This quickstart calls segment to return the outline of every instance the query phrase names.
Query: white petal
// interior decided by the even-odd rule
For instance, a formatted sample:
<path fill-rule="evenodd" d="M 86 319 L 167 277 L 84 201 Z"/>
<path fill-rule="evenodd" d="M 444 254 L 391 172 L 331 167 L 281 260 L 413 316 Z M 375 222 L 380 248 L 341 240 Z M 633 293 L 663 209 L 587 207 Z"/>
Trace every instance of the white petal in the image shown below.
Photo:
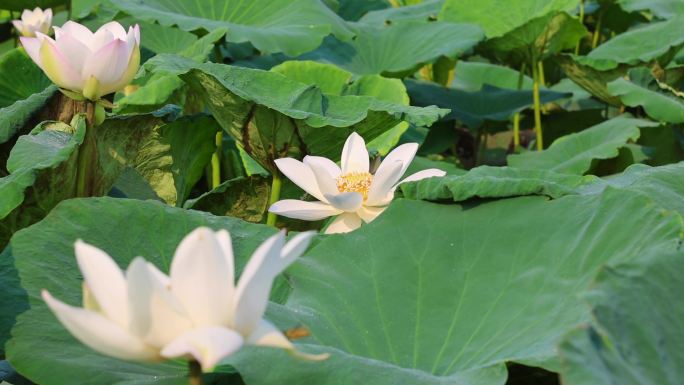
<path fill-rule="evenodd" d="M 304 253 L 308 247 L 312 239 L 317 233 L 313 231 L 308 231 L 297 234 L 289 241 L 286 244 L 282 249 L 281 253 L 279 271 L 275 274 L 280 274 L 280 272 L 284 271 L 287 267 Z"/>
<path fill-rule="evenodd" d="M 232 289 L 231 280 L 232 276 L 221 246 L 212 230 L 205 227 L 199 227 L 186 236 L 180 243 L 176 250 L 170 269 L 171 286 L 172 292 L 180 301 L 196 326 L 208 326 L 225 324 L 229 320 Z"/>
<path fill-rule="evenodd" d="M 285 241 L 284 232 L 279 232 L 266 240 L 256 249 L 246 266 L 238 282 L 235 293 L 234 328 L 244 335 L 248 335 L 256 328 L 266 309 L 274 277 L 280 272 L 280 259 Z"/>
<path fill-rule="evenodd" d="M 324 197 L 328 195 L 335 195 L 339 193 L 337 186 L 336 175 L 335 177 L 330 172 L 328 163 L 318 159 L 324 159 L 331 163 L 328 159 L 320 157 L 310 157 L 308 156 L 304 158 L 304 164 L 309 166 L 314 175 L 315 179 L 320 190 Z M 339 177 L 339 172 L 337 174 Z"/>
<path fill-rule="evenodd" d="M 127 328 L 129 320 L 127 286 L 124 274 L 108 254 L 101 250 L 78 239 L 75 244 L 75 252 L 78 265 L 84 277 L 84 280 L 91 292 L 95 300 L 102 310 L 104 315 L 124 328 Z"/>
<path fill-rule="evenodd" d="M 446 175 L 446 172 L 438 169 L 426 169 L 428 170 L 423 170 L 415 173 L 407 177 L 401 181 L 398 185 L 403 183 L 410 182 L 432 177 L 442 177 Z"/>
<path fill-rule="evenodd" d="M 78 72 L 73 68 L 71 63 L 57 47 L 56 42 L 50 38 L 38 32 L 36 35 L 41 40 L 40 53 L 40 59 L 41 67 L 49 79 L 59 87 L 78 92 L 82 90 L 83 82 Z"/>
<path fill-rule="evenodd" d="M 327 170 L 328 174 L 335 179 L 341 175 L 341 169 L 336 163 L 329 159 L 324 157 L 307 155 L 303 160 L 304 163 L 310 166 L 314 163 Z"/>
<path fill-rule="evenodd" d="M 111 89 L 112 85 L 117 84 L 128 66 L 130 57 L 126 42 L 117 39 L 106 45 L 85 59 L 81 73 L 82 78 L 86 80 L 93 76 L 100 82 L 100 86 L 103 90 L 102 95 L 108 94 Z"/>
<path fill-rule="evenodd" d="M 81 74 L 84 66 L 85 61 L 91 54 L 91 53 L 87 46 L 67 32 L 61 34 L 60 38 L 56 40 L 56 46 L 77 73 Z"/>
<path fill-rule="evenodd" d="M 369 223 L 382 213 L 387 207 L 372 207 L 364 206 L 359 209 L 356 213 L 365 223 Z"/>
<path fill-rule="evenodd" d="M 124 27 L 119 23 L 115 21 L 111 21 L 101 26 L 95 33 L 95 36 L 102 31 L 106 30 L 110 32 L 115 38 L 122 40 L 126 40 L 127 36 L 127 33 Z M 130 27 L 129 30 L 130 32 Z"/>
<path fill-rule="evenodd" d="M 293 345 L 276 327 L 266 320 L 262 319 L 259 323 L 257 328 L 250 334 L 246 340 L 246 344 L 266 346 L 288 349 L 294 349 Z"/>
<path fill-rule="evenodd" d="M 400 161 L 403 165 L 400 176 L 404 174 L 412 162 L 419 147 L 418 143 L 406 143 L 397 147 L 388 154 L 383 160 L 376 173 L 380 172 L 383 167 L 383 164 L 387 163 L 389 167 L 392 164 L 397 161 Z"/>
<path fill-rule="evenodd" d="M 11 22 L 19 34 L 23 37 L 35 37 L 35 35 L 31 34 L 27 27 L 19 20 L 12 20 Z"/>
<path fill-rule="evenodd" d="M 335 218 L 328 226 L 325 231 L 325 234 L 346 233 L 354 230 L 360 227 L 362 222 L 360 217 L 354 213 L 343 213 Z"/>
<path fill-rule="evenodd" d="M 55 38 L 59 40 L 61 32 L 62 31 L 66 32 L 70 34 L 75 38 L 80 41 L 87 46 L 88 46 L 92 53 L 94 51 L 91 46 L 94 35 L 88 28 L 78 23 L 72 21 L 68 21 L 61 27 L 61 31 L 56 27 L 55 28 Z"/>
<path fill-rule="evenodd" d="M 234 255 L 231 238 L 229 232 L 226 230 L 220 230 L 215 233 L 216 234 L 216 238 L 221 248 L 228 267 L 229 271 L 227 279 L 229 280 L 231 288 L 231 292 L 229 296 L 232 297 L 233 293 L 234 285 L 235 270 L 234 263 Z"/>
<path fill-rule="evenodd" d="M 346 212 L 355 212 L 363 203 L 363 195 L 357 192 L 347 192 L 345 193 L 341 193 L 334 195 L 330 195 L 326 194 L 325 197 L 329 201 L 331 205 L 337 209 L 342 210 Z"/>
<path fill-rule="evenodd" d="M 344 212 L 326 203 L 318 202 L 311 202 L 288 199 L 279 201 L 270 206 L 269 211 L 278 215 L 285 216 L 285 217 L 312 221 L 319 220 Z"/>
<path fill-rule="evenodd" d="M 160 349 L 178 336 L 193 328 L 193 326 L 181 304 L 162 283 L 157 277 L 157 274 L 144 259 L 138 257 L 132 262 L 127 271 L 127 277 L 131 318 L 130 331 L 137 336 L 147 344 Z"/>
<path fill-rule="evenodd" d="M 118 39 L 108 28 L 104 28 L 100 27 L 93 35 L 93 37 L 89 45 L 91 51 L 96 52 L 115 41 L 119 40 L 123 41 L 126 39 Z"/>
<path fill-rule="evenodd" d="M 366 205 L 372 206 L 377 205 L 377 203 L 385 199 L 396 183 L 401 178 L 403 166 L 402 162 L 397 160 L 388 165 L 386 160 L 373 177 L 372 183 L 369 190 Z M 386 164 L 388 166 L 381 167 Z"/>
<path fill-rule="evenodd" d="M 315 175 L 309 166 L 293 158 L 281 158 L 274 161 L 279 170 L 290 180 L 309 194 L 321 201 L 326 201 L 317 183 Z"/>
<path fill-rule="evenodd" d="M 160 285 L 165 288 L 170 289 L 171 285 L 170 277 L 169 277 L 158 269 L 156 266 L 151 263 L 148 262 L 147 264 L 153 279 L 155 279 L 158 283 Z"/>
<path fill-rule="evenodd" d="M 182 335 L 162 349 L 161 356 L 168 358 L 193 358 L 200 363 L 204 372 L 210 371 L 223 359 L 237 351 L 242 347 L 244 341 L 242 336 L 238 333 L 228 328 L 212 327 L 207 327 L 194 330 Z"/>
<path fill-rule="evenodd" d="M 246 343 L 252 345 L 265 346 L 279 348 L 287 350 L 294 355 L 308 360 L 317 361 L 325 359 L 329 357 L 329 353 L 317 354 L 309 354 L 298 351 L 294 345 L 287 339 L 285 335 L 281 332 L 272 324 L 265 320 L 261 320 L 258 327 L 247 339 Z"/>
<path fill-rule="evenodd" d="M 137 360 L 150 361 L 159 359 L 157 351 L 147 346 L 137 338 L 127 332 L 120 326 L 97 313 L 67 305 L 53 298 L 47 291 L 43 290 L 42 297 L 58 319 L 71 334 L 81 342 L 96 351 L 106 355 L 125 360 Z"/>
<path fill-rule="evenodd" d="M 37 38 L 25 37 L 21 36 L 20 39 L 22 45 L 29 56 L 38 66 L 42 68 L 40 56 L 41 39 Z"/>
<path fill-rule="evenodd" d="M 365 142 L 363 138 L 354 131 L 347 139 L 344 145 L 341 158 L 341 170 L 343 175 L 352 172 L 369 172 L 369 155 L 365 145 Z"/>

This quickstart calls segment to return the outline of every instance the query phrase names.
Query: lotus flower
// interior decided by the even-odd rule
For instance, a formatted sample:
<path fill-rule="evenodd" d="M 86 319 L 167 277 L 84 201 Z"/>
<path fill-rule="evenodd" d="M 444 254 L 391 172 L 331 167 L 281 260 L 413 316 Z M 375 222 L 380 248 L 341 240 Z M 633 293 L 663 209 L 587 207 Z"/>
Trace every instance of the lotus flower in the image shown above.
<path fill-rule="evenodd" d="M 36 33 L 48 34 L 52 23 L 53 14 L 51 9 L 46 9 L 44 12 L 41 8 L 37 7 L 32 11 L 27 9 L 22 12 L 20 20 L 12 20 L 12 23 L 22 37 L 36 37 Z"/>
<path fill-rule="evenodd" d="M 140 33 L 137 25 L 126 30 L 117 22 L 111 22 L 102 26 L 94 33 L 84 26 L 68 20 L 62 27 L 55 27 L 55 40 L 38 31 L 35 38 L 21 37 L 21 42 L 31 59 L 43 70 L 50 80 L 63 89 L 77 93 L 86 99 L 97 101 L 103 96 L 123 89 L 134 77 L 140 65 Z"/>
<path fill-rule="evenodd" d="M 363 222 L 369 223 L 382 213 L 392 200 L 396 189 L 399 184 L 431 177 L 440 177 L 445 175 L 444 171 L 436 169 L 423 170 L 399 181 L 411 163 L 418 148 L 418 143 L 409 143 L 401 145 L 388 154 L 374 174 L 370 169 L 369 156 L 363 138 L 356 133 L 352 133 L 345 142 L 341 159 L 341 168 L 329 159 L 316 156 L 305 156 L 302 162 L 292 158 L 283 158 L 275 160 L 276 165 L 281 172 L 301 188 L 320 202 L 313 202 L 294 200 L 282 200 L 275 203 L 269 208 L 270 212 L 290 218 L 309 220 L 318 220 L 333 216 L 337 216 L 326 229 L 325 233 L 345 233 L 360 227 Z"/>
<path fill-rule="evenodd" d="M 312 236 L 312 232 L 299 234 L 286 244 L 283 232 L 269 238 L 257 248 L 244 270 L 236 286 L 234 282 L 234 260 L 230 236 L 226 230 L 215 232 L 207 228 L 198 228 L 185 237 L 177 247 L 168 276 L 140 257 L 135 258 L 125 272 L 121 271 L 111 257 L 101 250 L 78 240 L 75 245 L 76 258 L 84 279 L 84 309 L 62 303 L 43 290 L 42 297 L 67 330 L 82 343 L 103 354 L 126 360 L 155 361 L 167 358 L 181 358 L 199 361 L 204 371 L 209 371 L 222 359 L 235 352 L 246 344 L 276 347 L 296 352 L 294 346 L 274 325 L 263 319 L 274 278 L 306 250 Z M 323 356 L 305 356 L 315 359 Z"/>

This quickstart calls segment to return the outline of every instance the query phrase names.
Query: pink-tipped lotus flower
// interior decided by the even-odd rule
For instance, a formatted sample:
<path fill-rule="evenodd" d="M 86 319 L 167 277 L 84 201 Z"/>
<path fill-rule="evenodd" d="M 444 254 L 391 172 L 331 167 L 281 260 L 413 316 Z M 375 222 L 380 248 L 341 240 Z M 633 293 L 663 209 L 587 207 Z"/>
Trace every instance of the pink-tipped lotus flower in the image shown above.
<path fill-rule="evenodd" d="M 32 11 L 27 9 L 22 12 L 20 20 L 12 20 L 12 23 L 22 37 L 36 37 L 36 33 L 48 34 L 52 23 L 53 14 L 51 9 L 46 9 L 44 12 L 41 8 L 37 7 Z"/>
<path fill-rule="evenodd" d="M 29 56 L 45 73 L 51 81 L 61 88 L 83 96 L 87 100 L 97 101 L 103 96 L 123 89 L 133 79 L 140 65 L 140 33 L 138 25 L 129 28 L 128 33 L 119 22 L 110 22 L 102 26 L 94 33 L 84 26 L 68 20 L 62 27 L 55 27 L 55 39 L 37 31 L 35 38 L 21 37 L 21 42 Z"/>
<path fill-rule="evenodd" d="M 444 171 L 436 169 L 424 170 L 411 175 L 400 181 L 413 159 L 418 148 L 418 143 L 407 143 L 399 146 L 388 154 L 374 173 L 370 168 L 368 152 L 363 138 L 356 133 L 352 133 L 345 142 L 341 159 L 341 168 L 331 160 L 316 156 L 305 156 L 302 162 L 292 158 L 282 158 L 275 161 L 279 170 L 294 183 L 320 202 L 312 202 L 288 199 L 276 202 L 269 208 L 270 212 L 290 218 L 309 220 L 318 220 L 333 216 L 337 216 L 326 229 L 325 233 L 344 233 L 349 232 L 361 226 L 362 222 L 370 222 L 382 213 L 392 201 L 396 189 L 399 184 L 431 177 L 440 177 L 445 175 Z"/>

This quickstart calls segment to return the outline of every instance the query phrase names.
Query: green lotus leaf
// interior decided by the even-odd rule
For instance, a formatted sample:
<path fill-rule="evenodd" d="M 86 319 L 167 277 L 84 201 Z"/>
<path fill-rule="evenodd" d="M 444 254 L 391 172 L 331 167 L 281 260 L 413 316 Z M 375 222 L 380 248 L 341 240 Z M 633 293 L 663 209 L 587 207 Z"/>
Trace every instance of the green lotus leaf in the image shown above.
<path fill-rule="evenodd" d="M 680 382 L 680 369 L 684 363 L 684 352 L 680 347 L 684 342 L 679 331 L 684 325 L 684 300 L 680 294 L 684 289 L 684 279 L 681 274 L 684 264 L 684 255 L 680 252 L 674 253 L 661 253 L 653 255 L 645 255 L 642 259 L 602 270 L 598 276 L 591 291 L 585 296 L 592 307 L 592 323 L 571 333 L 560 346 L 560 354 L 563 360 L 562 373 L 563 383 L 570 385 L 604 385 L 613 384 L 630 385 L 647 384 L 674 385 Z"/>
<path fill-rule="evenodd" d="M 364 15 L 359 20 L 360 23 L 376 25 L 383 25 L 393 23 L 411 21 L 421 21 L 426 22 L 436 20 L 445 0 L 426 0 L 414 5 L 398 7 L 394 7 L 383 9 L 370 11 Z"/>
<path fill-rule="evenodd" d="M 600 71 L 616 69 L 622 64 L 633 66 L 654 61 L 663 61 L 665 65 L 684 44 L 684 15 L 666 21 L 651 23 L 616 36 L 592 51 L 586 56 L 571 56 L 573 60 L 580 64 L 588 66 Z"/>
<path fill-rule="evenodd" d="M 583 176 L 560 174 L 546 170 L 518 169 L 510 167 L 499 167 L 481 166 L 471 170 L 463 175 L 449 175 L 442 178 L 430 178 L 420 181 L 402 184 L 401 189 L 404 196 L 411 199 L 438 201 L 463 201 L 474 198 L 496 198 L 532 195 L 541 195 L 556 198 L 571 194 L 578 194 L 583 186 L 597 184 L 604 186 L 608 184 L 593 176 Z"/>
<path fill-rule="evenodd" d="M 320 385 L 361 383 L 423 385 L 440 384 L 501 385 L 506 382 L 504 361 L 543 362 L 545 367 L 552 369 L 557 345 L 569 329 L 589 320 L 588 308 L 578 295 L 585 290 L 600 267 L 634 259 L 651 250 L 675 251 L 678 247 L 682 227 L 678 215 L 663 215 L 648 198 L 630 192 L 609 190 L 603 194 L 590 196 L 572 195 L 550 201 L 544 197 L 519 197 L 464 207 L 409 200 L 397 200 L 375 221 L 352 233 L 324 238 L 289 270 L 293 289 L 285 305 L 282 327 L 307 324 L 313 337 L 300 342 L 310 351 L 330 352 L 331 358 L 322 362 L 310 363 L 270 350 L 261 350 L 232 357 L 229 362 L 236 367 L 246 384 L 314 383 Z M 535 213 L 535 221 L 529 221 L 529 212 Z"/>
<path fill-rule="evenodd" d="M 352 33 L 335 13 L 318 0 L 255 0 L 247 2 L 240 0 L 207 0 L 200 2 L 193 0 L 151 0 L 143 2 L 136 0 L 118 0 L 113 3 L 115 7 L 139 19 L 158 23 L 164 26 L 176 25 L 183 30 L 190 31 L 204 30 L 211 31 L 218 28 L 228 28 L 227 40 L 236 43 L 249 42 L 259 50 L 265 53 L 282 52 L 293 57 L 319 47 L 324 37 L 332 33 L 344 39 L 350 38 Z"/>
<path fill-rule="evenodd" d="M 147 68 L 154 72 L 178 75 L 204 96 L 206 104 L 217 120 L 245 152 L 269 170 L 274 171 L 273 160 L 288 156 L 300 158 L 308 154 L 336 159 L 340 156 L 342 145 L 351 132 L 356 131 L 369 142 L 402 122 L 423 126 L 429 126 L 448 112 L 433 106 L 425 108 L 408 106 L 365 95 L 341 95 L 327 94 L 318 86 L 297 81 L 278 73 L 211 63 L 199 64 L 190 60 L 166 55 L 161 55 L 148 61 Z"/>
<path fill-rule="evenodd" d="M 531 90 L 519 90 L 501 89 L 493 86 L 485 85 L 481 90 L 474 92 L 469 92 L 447 87 L 443 87 L 433 83 L 407 79 L 405 83 L 414 104 L 419 106 L 426 105 L 436 105 L 443 108 L 448 108 L 452 111 L 444 119 L 461 121 L 467 126 L 473 129 L 478 129 L 485 121 L 508 121 L 515 113 L 533 105 L 533 96 Z M 544 89 L 540 94 L 541 102 L 545 103 L 569 97 L 572 94 L 556 92 Z"/>
<path fill-rule="evenodd" d="M 579 4 L 581 0 L 446 0 L 439 16 L 439 20 L 454 22 L 474 23 L 480 25 L 489 39 L 503 36 L 510 32 L 527 24 L 534 19 L 564 11 L 569 12 L 574 10 Z"/>
<path fill-rule="evenodd" d="M 582 175 L 590 169 L 593 159 L 609 159 L 617 156 L 620 148 L 625 146 L 628 141 L 634 141 L 640 137 L 640 127 L 651 127 L 659 125 L 650 121 L 635 119 L 623 115 L 586 129 L 580 132 L 559 138 L 546 150 L 538 152 L 530 152 L 508 156 L 508 165 L 517 168 L 548 170 L 560 173 Z"/>
<path fill-rule="evenodd" d="M 30 59 L 22 49 L 15 49 L 0 56 L 0 144 L 8 141 L 14 136 L 27 124 L 34 114 L 40 110 L 49 100 L 57 90 L 38 67 Z"/>
<path fill-rule="evenodd" d="M 680 0 L 618 0 L 617 3 L 626 11 L 630 12 L 647 10 L 656 16 L 665 19 L 676 17 L 684 14 L 684 1 Z"/>
<path fill-rule="evenodd" d="M 345 42 L 329 37 L 320 48 L 303 56 L 302 58 L 335 64 L 355 74 L 402 74 L 413 70 L 426 63 L 433 62 L 441 56 L 457 57 L 469 50 L 482 40 L 483 36 L 481 29 L 477 25 L 439 22 L 428 23 L 413 21 L 408 21 L 386 26 L 377 26 L 358 23 L 352 26 L 356 33 L 355 39 Z"/>
<path fill-rule="evenodd" d="M 675 95 L 674 90 L 663 87 L 657 82 L 648 69 L 644 68 L 638 68 L 629 71 L 629 79 L 619 78 L 615 80 L 607 85 L 609 92 L 617 97 L 619 97 L 623 104 L 632 107 L 636 107 L 641 106 L 651 118 L 660 122 L 679 123 L 684 123 L 684 95 Z"/>
<path fill-rule="evenodd" d="M 4 248 L 12 233 L 41 219 L 60 201 L 75 196 L 76 164 L 78 153 L 78 146 L 83 142 L 85 134 L 85 118 L 80 115 L 75 117 L 72 126 L 59 122 L 46 122 L 38 126 L 29 134 L 20 137 L 11 152 L 7 162 L 8 176 L 0 179 L 0 231 L 0 247 Z"/>

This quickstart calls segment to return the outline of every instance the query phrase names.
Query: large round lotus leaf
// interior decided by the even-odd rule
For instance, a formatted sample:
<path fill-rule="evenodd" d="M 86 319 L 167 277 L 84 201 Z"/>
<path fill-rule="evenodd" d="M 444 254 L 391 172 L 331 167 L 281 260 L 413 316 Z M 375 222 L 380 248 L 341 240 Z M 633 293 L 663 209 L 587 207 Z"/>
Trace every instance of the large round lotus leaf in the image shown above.
<path fill-rule="evenodd" d="M 616 36 L 592 51 L 586 56 L 571 56 L 577 63 L 588 66 L 601 71 L 616 69 L 620 64 L 637 65 L 663 59 L 671 58 L 672 50 L 676 50 L 684 46 L 684 14 L 667 21 L 651 23 Z"/>
<path fill-rule="evenodd" d="M 658 126 L 654 122 L 632 118 L 628 116 L 619 116 L 579 132 L 559 138 L 546 150 L 539 152 L 529 152 L 507 156 L 508 164 L 513 167 L 529 169 L 548 170 L 562 173 L 582 175 L 590 169 L 593 159 L 609 159 L 618 156 L 618 150 L 623 147 L 630 141 L 638 139 L 640 135 L 639 127 L 649 127 Z"/>
<path fill-rule="evenodd" d="M 629 79 L 619 78 L 608 84 L 608 91 L 620 98 L 623 104 L 632 107 L 636 107 L 641 106 L 651 118 L 660 122 L 677 123 L 684 123 L 684 97 L 676 94 L 676 90 L 656 81 L 650 71 L 645 68 L 637 68 L 629 71 Z"/>
<path fill-rule="evenodd" d="M 303 56 L 305 58 L 334 64 L 356 74 L 379 74 L 383 73 L 400 74 L 410 71 L 425 63 L 433 62 L 441 56 L 457 57 L 471 49 L 484 38 L 483 31 L 475 24 L 435 22 L 428 23 L 413 21 L 407 21 L 387 26 L 381 26 L 358 24 L 353 27 L 357 35 L 353 40 L 345 42 L 334 38 L 328 38 L 320 48 Z"/>
<path fill-rule="evenodd" d="M 579 4 L 581 0 L 446 0 L 438 18 L 443 21 L 473 23 L 480 25 L 484 30 L 487 38 L 499 37 L 530 22 L 531 20 L 561 11 L 573 11 Z"/>
<path fill-rule="evenodd" d="M 51 87 L 51 82 L 31 60 L 22 49 L 15 49 L 0 56 L 0 143 L 6 142 L 18 132 L 40 108 L 42 108 L 56 91 L 56 87 Z"/>
<path fill-rule="evenodd" d="M 593 320 L 591 325 L 573 332 L 561 346 L 563 385 L 641 385 L 645 384 L 676 385 L 681 384 L 681 369 L 684 365 L 684 338 L 681 332 L 684 326 L 684 278 L 681 273 L 684 268 L 684 254 L 678 253 L 648 256 L 639 261 L 603 270 L 598 277 L 592 290 L 586 297 L 592 306 Z"/>
<path fill-rule="evenodd" d="M 585 290 L 601 265 L 632 260 L 651 250 L 674 250 L 679 246 L 682 227 L 678 216 L 665 214 L 647 198 L 630 192 L 610 190 L 602 194 L 589 196 L 573 195 L 550 201 L 543 197 L 522 197 L 468 206 L 438 204 L 418 201 L 398 200 L 374 222 L 352 233 L 325 238 L 290 269 L 293 291 L 285 305 L 292 320 L 283 326 L 302 324 L 310 328 L 313 336 L 305 346 L 309 349 L 332 353 L 328 361 L 309 363 L 267 350 L 236 356 L 231 360 L 247 384 L 311 384 L 324 385 L 357 383 L 422 385 L 445 384 L 496 385 L 505 383 L 503 363 L 507 361 L 541 362 L 551 367 L 557 344 L 566 332 L 589 319 L 588 309 L 578 294 Z"/>
<path fill-rule="evenodd" d="M 369 142 L 403 121 L 419 126 L 429 126 L 448 112 L 433 106 L 422 108 L 386 100 L 372 93 L 338 95 L 324 93 L 323 88 L 330 90 L 339 87 L 339 81 L 328 81 L 321 87 L 291 79 L 279 73 L 212 63 L 199 64 L 194 61 L 175 56 L 160 55 L 148 61 L 147 68 L 154 72 L 178 75 L 199 92 L 205 95 L 204 99 L 216 119 L 247 153 L 267 169 L 274 170 L 273 160 L 289 156 L 301 159 L 306 154 L 324 156 L 336 160 L 345 141 L 352 132 L 357 132 Z M 337 80 L 341 71 L 333 71 Z M 364 82 L 363 78 L 356 82 Z"/>
<path fill-rule="evenodd" d="M 626 11 L 630 12 L 647 10 L 658 17 L 667 19 L 681 15 L 684 15 L 684 0 L 618 0 L 617 3 Z"/>
<path fill-rule="evenodd" d="M 137 0 L 117 0 L 112 3 L 123 11 L 140 19 L 159 23 L 166 26 L 175 25 L 187 31 L 204 30 L 211 30 L 224 27 L 228 29 L 227 40 L 236 43 L 249 42 L 262 52 L 282 52 L 291 56 L 295 56 L 316 48 L 326 36 L 332 33 L 344 39 L 350 38 L 352 34 L 341 19 L 331 10 L 318 0 L 205 0 L 201 1 L 191 0 L 148 0 L 144 2 Z"/>

